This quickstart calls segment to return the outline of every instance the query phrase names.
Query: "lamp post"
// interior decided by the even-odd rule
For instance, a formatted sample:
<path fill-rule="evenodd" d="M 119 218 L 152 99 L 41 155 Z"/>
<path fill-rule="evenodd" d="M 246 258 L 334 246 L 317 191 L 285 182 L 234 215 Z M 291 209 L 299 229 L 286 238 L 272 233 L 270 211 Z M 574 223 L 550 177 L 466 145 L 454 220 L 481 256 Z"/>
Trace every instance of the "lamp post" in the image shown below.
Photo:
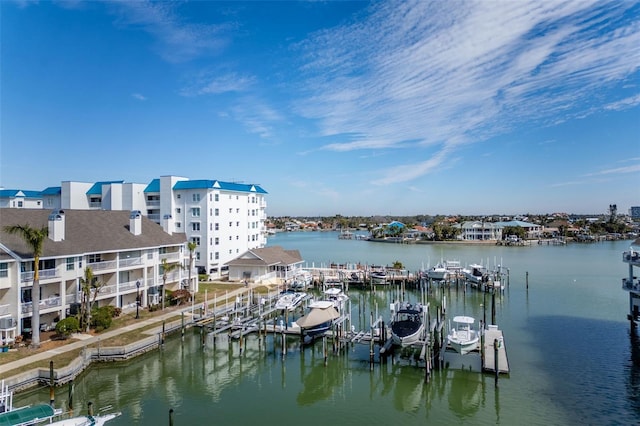
<path fill-rule="evenodd" d="M 141 302 L 140 297 L 140 293 L 139 289 L 141 284 L 139 280 L 137 280 L 136 283 L 137 290 L 136 307 L 136 319 L 139 319 L 139 307 Z"/>

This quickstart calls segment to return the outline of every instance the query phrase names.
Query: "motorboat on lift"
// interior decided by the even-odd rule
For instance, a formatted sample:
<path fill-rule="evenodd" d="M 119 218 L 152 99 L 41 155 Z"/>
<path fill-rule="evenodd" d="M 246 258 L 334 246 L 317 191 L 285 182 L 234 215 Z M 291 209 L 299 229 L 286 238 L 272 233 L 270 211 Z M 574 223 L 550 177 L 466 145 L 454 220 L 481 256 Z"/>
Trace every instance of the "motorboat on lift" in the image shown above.
<path fill-rule="evenodd" d="M 392 340 L 394 344 L 402 346 L 408 346 L 418 342 L 424 337 L 424 311 L 421 304 L 412 305 L 407 303 L 405 304 L 396 303 L 390 307 L 395 311 L 391 325 Z"/>
<path fill-rule="evenodd" d="M 450 326 L 450 330 L 447 336 L 448 346 L 457 352 L 462 355 L 478 349 L 479 345 L 479 332 L 473 329 L 475 318 L 468 316 L 455 316 L 453 319 L 454 327 Z"/>
<path fill-rule="evenodd" d="M 323 292 L 321 300 L 313 301 L 309 303 L 307 313 L 297 320 L 295 324 L 301 328 L 303 334 L 310 336 L 316 336 L 324 333 L 330 329 L 336 319 L 340 318 L 345 311 L 347 303 L 349 299 L 348 295 L 339 287 L 329 287 Z"/>
<path fill-rule="evenodd" d="M 307 293 L 303 292 L 297 292 L 289 290 L 284 290 L 280 295 L 274 306 L 276 310 L 283 310 L 292 311 L 296 309 L 303 301 L 307 297 Z"/>

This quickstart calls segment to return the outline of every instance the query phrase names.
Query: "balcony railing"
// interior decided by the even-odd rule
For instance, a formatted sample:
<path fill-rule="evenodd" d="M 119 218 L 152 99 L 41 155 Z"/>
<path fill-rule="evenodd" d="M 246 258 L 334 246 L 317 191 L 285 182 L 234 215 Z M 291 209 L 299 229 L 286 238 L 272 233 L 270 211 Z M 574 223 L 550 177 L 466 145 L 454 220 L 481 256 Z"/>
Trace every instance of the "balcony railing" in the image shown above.
<path fill-rule="evenodd" d="M 87 263 L 87 267 L 90 267 L 94 272 L 97 271 L 105 270 L 110 269 L 116 269 L 117 262 L 114 260 L 110 261 L 103 261 L 99 262 Z"/>
<path fill-rule="evenodd" d="M 160 255 L 160 259 L 166 259 L 167 262 L 176 262 L 181 260 L 181 253 L 179 252 L 173 252 L 169 253 L 165 253 Z"/>
<path fill-rule="evenodd" d="M 136 290 L 137 288 L 136 284 L 137 280 L 136 281 L 132 281 L 121 283 L 119 285 L 119 291 L 121 292 L 128 291 L 133 289 Z M 140 280 L 141 286 L 143 289 L 142 282 Z"/>
<path fill-rule="evenodd" d="M 57 296 L 53 296 L 44 299 L 39 302 L 40 311 L 51 308 L 61 307 L 61 297 Z M 21 304 L 22 313 L 31 313 L 33 310 L 32 302 L 27 302 Z"/>
<path fill-rule="evenodd" d="M 160 222 L 160 214 L 147 214 L 147 218 L 155 222 Z"/>
<path fill-rule="evenodd" d="M 58 277 L 56 268 L 52 269 L 39 270 L 39 280 L 49 279 Z M 22 272 L 20 278 L 22 282 L 26 282 L 33 281 L 34 277 L 34 271 L 28 271 L 26 272 Z"/>
<path fill-rule="evenodd" d="M 160 200 L 146 200 L 146 205 L 149 206 L 160 206 Z"/>
<path fill-rule="evenodd" d="M 133 257 L 135 258 L 131 258 L 123 259 L 119 260 L 119 267 L 122 267 L 120 268 L 135 266 L 144 264 L 143 263 L 143 261 L 141 257 Z"/>

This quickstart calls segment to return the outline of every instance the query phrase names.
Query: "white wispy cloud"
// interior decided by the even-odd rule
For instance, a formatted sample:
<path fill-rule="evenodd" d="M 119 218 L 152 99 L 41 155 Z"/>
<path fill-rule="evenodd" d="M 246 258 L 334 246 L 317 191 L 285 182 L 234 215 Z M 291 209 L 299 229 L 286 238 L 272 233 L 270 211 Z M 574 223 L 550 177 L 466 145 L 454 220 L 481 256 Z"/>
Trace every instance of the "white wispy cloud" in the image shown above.
<path fill-rule="evenodd" d="M 296 47 L 306 56 L 301 70 L 304 80 L 299 89 L 301 96 L 295 106 L 297 113 L 318 121 L 322 136 L 342 137 L 342 141 L 324 145 L 324 149 L 340 152 L 366 149 L 399 148 L 408 140 L 427 146 L 436 144 L 442 148 L 432 158 L 412 164 L 404 164 L 390 169 L 374 183 L 387 184 L 408 181 L 435 170 L 457 146 L 490 138 L 522 122 L 557 123 L 601 110 L 632 106 L 638 104 L 637 95 L 613 103 L 597 96 L 602 90 L 621 86 L 629 76 L 640 68 L 640 21 L 623 17 L 634 2 L 576 1 L 519 2 L 464 1 L 434 2 L 408 1 L 372 3 L 366 18 L 335 28 L 320 31 Z"/>
<path fill-rule="evenodd" d="M 181 96 L 195 96 L 217 94 L 232 92 L 244 92 L 250 89 L 255 84 L 256 78 L 250 75 L 231 71 L 211 70 L 202 71 L 197 75 L 190 78 L 190 79 L 180 91 Z"/>
<path fill-rule="evenodd" d="M 131 96 L 136 99 L 141 101 L 145 101 L 148 99 L 145 96 L 139 93 L 133 93 Z"/>
<path fill-rule="evenodd" d="M 273 108 L 263 101 L 252 97 L 247 97 L 237 101 L 235 105 L 229 110 L 232 117 L 243 125 L 249 133 L 256 134 L 264 139 L 271 139 L 274 135 L 274 127 L 275 123 L 282 122 L 284 118 L 279 111 Z"/>
<path fill-rule="evenodd" d="M 186 22 L 181 19 L 178 10 L 180 2 L 159 2 L 144 0 L 133 1 L 125 0 L 110 2 L 111 9 L 117 16 L 117 25 L 137 27 L 152 35 L 157 42 L 156 50 L 163 59 L 170 62 L 184 62 L 205 54 L 218 52 L 230 43 L 231 31 L 236 26 L 232 21 L 216 25 Z"/>
<path fill-rule="evenodd" d="M 640 163 L 635 165 L 608 169 L 584 175 L 585 176 L 600 176 L 605 175 L 620 174 L 635 173 L 640 172 Z"/>

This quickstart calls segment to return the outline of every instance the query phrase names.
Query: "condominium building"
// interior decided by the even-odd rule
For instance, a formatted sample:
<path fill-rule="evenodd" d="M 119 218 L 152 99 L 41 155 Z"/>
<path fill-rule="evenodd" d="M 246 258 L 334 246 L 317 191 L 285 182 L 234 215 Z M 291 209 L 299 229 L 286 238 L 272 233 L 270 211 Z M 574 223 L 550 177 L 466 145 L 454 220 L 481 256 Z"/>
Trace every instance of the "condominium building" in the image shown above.
<path fill-rule="evenodd" d="M 32 301 L 32 290 L 34 275 L 34 250 L 17 234 L 7 233 L 7 226 L 27 226 L 36 230 L 47 228 L 48 236 L 43 243 L 39 264 L 39 306 L 41 331 L 51 329 L 57 321 L 75 313 L 81 300 L 82 292 L 81 282 L 85 276 L 85 268 L 90 268 L 98 284 L 91 295 L 99 306 L 110 305 L 122 308 L 135 307 L 139 297 L 142 306 L 160 304 L 163 287 L 167 290 L 186 289 L 197 292 L 197 276 L 193 267 L 189 273 L 189 255 L 185 233 L 167 233 L 161 226 L 145 217 L 138 211 L 108 210 L 55 210 L 7 208 L 0 210 L 0 339 L 9 342 L 17 336 L 31 333 Z M 180 266 L 165 270 L 167 264 Z"/>
<path fill-rule="evenodd" d="M 142 215 L 159 224 L 169 233 L 184 233 L 188 241 L 194 243 L 196 247 L 193 254 L 198 271 L 213 278 L 218 278 L 225 273 L 227 263 L 249 250 L 265 247 L 267 238 L 266 221 L 266 191 L 258 185 L 214 180 L 197 180 L 176 176 L 162 176 L 146 184 L 117 181 L 86 182 L 64 181 L 60 187 L 50 187 L 39 193 L 35 191 L 0 190 L 0 207 L 31 208 L 41 208 L 51 211 L 56 209 L 71 210 L 111 210 L 140 211 Z"/>

